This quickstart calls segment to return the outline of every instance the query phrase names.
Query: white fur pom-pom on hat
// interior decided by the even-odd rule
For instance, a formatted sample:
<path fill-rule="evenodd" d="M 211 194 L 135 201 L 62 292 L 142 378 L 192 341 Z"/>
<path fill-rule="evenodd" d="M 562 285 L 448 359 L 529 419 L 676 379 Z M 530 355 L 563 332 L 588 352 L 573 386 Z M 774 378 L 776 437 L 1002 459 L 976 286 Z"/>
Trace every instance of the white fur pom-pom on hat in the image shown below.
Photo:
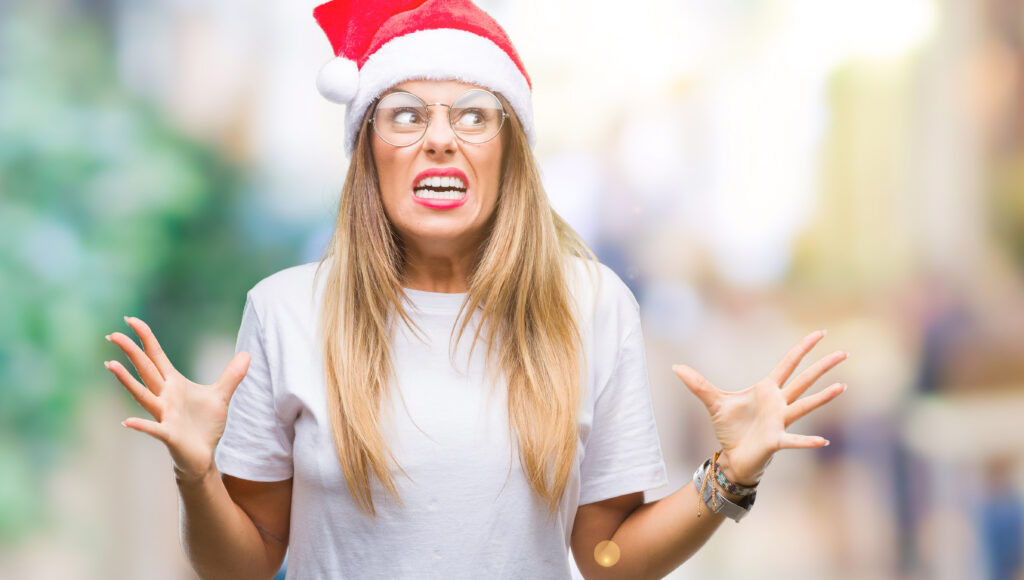
<path fill-rule="evenodd" d="M 336 57 L 327 62 L 321 69 L 317 77 L 317 89 L 326 99 L 339 104 L 349 104 L 355 96 L 359 87 L 359 72 L 357 64 L 353 61 L 343 57 Z"/>
<path fill-rule="evenodd" d="M 347 105 L 345 147 L 350 158 L 367 108 L 386 90 L 401 82 L 414 79 L 456 80 L 484 87 L 505 97 L 522 125 L 531 148 L 535 143 L 532 103 L 532 87 L 524 65 L 506 33 L 491 16 L 468 0 L 332 0 L 316 7 L 312 13 L 331 44 L 335 57 L 323 66 L 317 76 L 317 88 L 324 97 L 333 102 Z"/>

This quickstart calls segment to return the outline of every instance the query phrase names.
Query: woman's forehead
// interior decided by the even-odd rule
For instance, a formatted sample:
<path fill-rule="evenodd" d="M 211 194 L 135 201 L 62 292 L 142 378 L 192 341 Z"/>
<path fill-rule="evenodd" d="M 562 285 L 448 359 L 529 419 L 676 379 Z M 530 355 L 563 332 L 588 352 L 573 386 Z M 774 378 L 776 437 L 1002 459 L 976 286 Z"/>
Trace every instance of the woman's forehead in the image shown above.
<path fill-rule="evenodd" d="M 442 101 L 456 97 L 471 89 L 486 89 L 486 87 L 456 80 L 413 79 L 396 84 L 384 92 L 384 95 L 398 91 L 409 92 L 428 102 Z"/>

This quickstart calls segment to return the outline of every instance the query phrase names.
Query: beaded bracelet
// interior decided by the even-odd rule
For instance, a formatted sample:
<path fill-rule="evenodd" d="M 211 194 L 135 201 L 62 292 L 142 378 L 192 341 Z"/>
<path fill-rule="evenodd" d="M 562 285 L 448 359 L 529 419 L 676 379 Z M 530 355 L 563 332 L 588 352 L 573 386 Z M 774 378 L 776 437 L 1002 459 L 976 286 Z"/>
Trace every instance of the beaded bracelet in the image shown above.
<path fill-rule="evenodd" d="M 697 506 L 697 518 L 702 516 L 701 503 L 705 504 L 714 513 L 721 514 L 736 521 L 742 519 L 753 507 L 756 496 L 756 491 L 748 496 L 744 497 L 738 505 L 719 493 L 714 483 L 709 486 L 709 482 L 715 482 L 711 475 L 720 453 L 716 452 L 713 458 L 707 459 L 694 473 L 693 480 L 697 488 L 698 501 Z"/>
<path fill-rule="evenodd" d="M 718 453 L 717 452 L 713 464 L 713 468 L 716 480 L 721 488 L 728 492 L 742 497 L 754 494 L 757 490 L 757 483 L 753 486 L 748 486 L 739 484 L 729 481 L 721 470 L 717 460 Z"/>

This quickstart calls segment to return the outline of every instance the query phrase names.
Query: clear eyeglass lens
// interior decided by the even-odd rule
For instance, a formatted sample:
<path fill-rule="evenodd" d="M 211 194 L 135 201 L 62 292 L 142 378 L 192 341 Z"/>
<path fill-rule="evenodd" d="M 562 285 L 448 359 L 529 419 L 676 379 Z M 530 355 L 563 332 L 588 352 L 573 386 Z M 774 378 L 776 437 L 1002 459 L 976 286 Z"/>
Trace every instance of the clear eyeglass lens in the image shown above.
<path fill-rule="evenodd" d="M 480 143 L 490 140 L 500 131 L 504 120 L 502 105 L 495 95 L 487 91 L 475 89 L 465 93 L 454 102 L 450 111 L 450 120 L 455 131 L 460 137 L 469 142 Z"/>
<path fill-rule="evenodd" d="M 411 94 L 396 92 L 388 95 L 381 99 L 377 106 L 374 117 L 374 128 L 385 141 L 394 145 L 403 146 L 411 144 L 418 140 L 426 129 L 428 118 L 428 113 L 422 102 Z"/>
<path fill-rule="evenodd" d="M 396 146 L 407 146 L 419 140 L 426 130 L 429 119 L 429 114 L 423 102 L 409 93 L 397 92 L 383 97 L 377 106 L 374 116 L 374 129 L 384 141 Z M 459 137 L 468 142 L 475 143 L 483 143 L 495 137 L 502 127 L 504 120 L 503 109 L 497 97 L 488 91 L 473 89 L 465 93 L 456 100 L 449 109 L 449 120 L 452 127 Z"/>

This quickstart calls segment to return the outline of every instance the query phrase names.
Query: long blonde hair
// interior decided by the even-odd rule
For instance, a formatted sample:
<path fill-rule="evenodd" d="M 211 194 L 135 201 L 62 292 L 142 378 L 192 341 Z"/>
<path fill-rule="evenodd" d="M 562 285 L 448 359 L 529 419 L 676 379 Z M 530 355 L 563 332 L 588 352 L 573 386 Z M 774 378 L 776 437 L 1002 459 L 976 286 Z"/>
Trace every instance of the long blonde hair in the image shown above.
<path fill-rule="evenodd" d="M 565 263 L 572 255 L 596 264 L 594 254 L 566 222 L 551 209 L 522 125 L 503 96 L 498 95 L 509 116 L 501 138 L 505 139 L 497 204 L 469 280 L 467 296 L 459 315 L 458 343 L 477 308 L 481 315 L 473 340 L 474 347 L 484 327 L 488 367 L 493 374 L 496 364 L 506 381 L 510 441 L 518 441 L 520 463 L 532 489 L 549 505 L 549 517 L 556 512 L 576 458 L 578 409 L 582 394 L 579 358 L 583 351 L 580 331 L 566 278 Z M 340 463 L 349 489 L 359 508 L 376 516 L 369 479 L 371 471 L 390 495 L 402 505 L 387 460 L 398 464 L 379 428 L 381 401 L 387 397 L 394 376 L 390 348 L 392 322 L 397 318 L 412 323 L 402 304 L 404 254 L 401 241 L 385 213 L 371 149 L 372 130 L 367 128 L 372 105 L 364 117 L 341 197 L 334 233 L 319 266 L 334 257 L 324 287 L 320 321 L 328 411 Z"/>

